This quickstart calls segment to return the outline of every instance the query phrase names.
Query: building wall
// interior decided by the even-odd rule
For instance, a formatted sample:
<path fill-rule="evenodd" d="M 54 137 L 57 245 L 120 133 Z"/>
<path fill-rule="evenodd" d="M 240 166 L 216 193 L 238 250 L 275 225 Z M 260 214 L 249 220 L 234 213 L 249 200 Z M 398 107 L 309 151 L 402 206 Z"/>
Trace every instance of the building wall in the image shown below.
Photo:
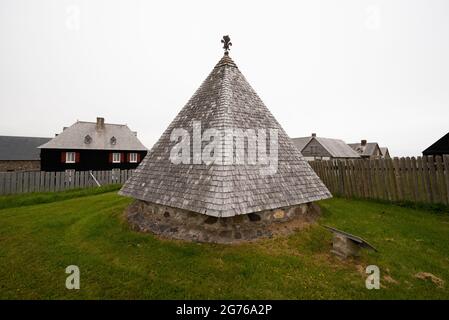
<path fill-rule="evenodd" d="M 123 151 L 119 150 L 115 151 L 103 150 L 74 150 L 52 149 L 41 149 L 41 171 L 63 171 L 71 169 L 78 171 L 99 170 L 126 169 L 135 169 L 147 154 L 147 151 Z M 127 161 L 119 163 L 110 163 L 110 152 L 117 152 L 122 154 L 127 160 L 127 154 L 132 153 L 136 153 L 140 154 L 140 161 L 137 163 L 131 163 Z M 61 160 L 61 152 L 79 152 L 79 162 L 75 163 L 66 163 Z"/>
<path fill-rule="evenodd" d="M 329 159 L 331 156 L 327 150 L 316 140 L 312 139 L 303 149 L 301 152 L 303 156 L 310 160 L 318 159 L 327 158 Z"/>
<path fill-rule="evenodd" d="M 13 171 L 40 171 L 40 161 L 38 160 L 0 160 L 0 172 Z"/>

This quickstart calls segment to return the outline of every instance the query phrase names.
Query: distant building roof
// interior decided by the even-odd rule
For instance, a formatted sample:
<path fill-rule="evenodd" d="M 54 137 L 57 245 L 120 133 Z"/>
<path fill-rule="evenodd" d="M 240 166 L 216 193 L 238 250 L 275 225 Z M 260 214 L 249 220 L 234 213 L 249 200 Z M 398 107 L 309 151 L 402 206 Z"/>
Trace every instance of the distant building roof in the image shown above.
<path fill-rule="evenodd" d="M 98 118 L 96 122 L 88 122 L 78 121 L 74 124 L 66 129 L 50 141 L 40 146 L 41 149 L 77 149 L 100 150 L 129 150 L 144 151 L 148 149 L 138 140 L 135 132 L 131 131 L 127 125 L 113 124 L 105 124 L 103 118 Z"/>
<path fill-rule="evenodd" d="M 438 155 L 449 154 L 449 133 L 445 135 L 423 151 L 423 155 Z"/>
<path fill-rule="evenodd" d="M 368 142 L 365 140 L 363 140 L 359 143 L 352 143 L 348 144 L 351 148 L 357 152 L 362 156 L 371 156 L 376 155 L 376 150 L 381 151 L 377 142 Z"/>
<path fill-rule="evenodd" d="M 47 142 L 52 138 L 32 137 L 8 136 L 0 136 L 0 160 L 40 160 L 40 151 L 37 147 Z"/>
<path fill-rule="evenodd" d="M 333 158 L 360 158 L 360 155 L 348 146 L 343 140 L 338 139 L 319 137 L 315 136 L 306 137 L 294 138 L 292 140 L 296 147 L 301 151 L 309 144 L 312 139 L 314 139 L 324 147 L 329 153 Z"/>
<path fill-rule="evenodd" d="M 383 157 L 387 156 L 388 155 L 389 157 L 389 151 L 387 147 L 380 147 L 380 150 Z"/>

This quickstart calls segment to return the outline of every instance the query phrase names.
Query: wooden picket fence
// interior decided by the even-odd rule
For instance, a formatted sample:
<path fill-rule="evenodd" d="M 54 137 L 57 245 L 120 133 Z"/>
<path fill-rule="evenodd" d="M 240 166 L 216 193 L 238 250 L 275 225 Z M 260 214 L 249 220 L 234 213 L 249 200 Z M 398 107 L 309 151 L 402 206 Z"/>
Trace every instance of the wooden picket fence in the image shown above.
<path fill-rule="evenodd" d="M 389 159 L 363 160 L 338 160 L 316 161 L 309 162 L 311 166 L 333 194 L 341 196 L 398 201 L 406 201 L 428 203 L 435 203 L 449 205 L 449 156 L 445 155 L 444 157 L 439 156 L 433 157 L 409 157 Z"/>
<path fill-rule="evenodd" d="M 41 171 L 27 172 L 0 172 L 0 195 L 25 193 L 34 192 L 53 192 L 81 188 L 97 187 L 98 185 L 119 184 L 123 184 L 131 175 L 133 170 L 114 170 L 110 171 L 80 171 L 58 172 L 45 172 Z"/>

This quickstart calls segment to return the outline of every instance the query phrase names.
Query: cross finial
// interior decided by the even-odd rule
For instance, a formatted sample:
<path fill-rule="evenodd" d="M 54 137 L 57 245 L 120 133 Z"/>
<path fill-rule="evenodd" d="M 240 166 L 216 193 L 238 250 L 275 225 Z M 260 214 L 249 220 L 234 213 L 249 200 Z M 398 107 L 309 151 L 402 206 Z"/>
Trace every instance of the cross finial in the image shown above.
<path fill-rule="evenodd" d="M 230 46 L 232 46 L 232 42 L 231 44 L 229 35 L 225 35 L 221 41 L 222 44 L 223 42 L 223 48 L 225 51 L 225 55 L 227 55 L 229 54 Z"/>

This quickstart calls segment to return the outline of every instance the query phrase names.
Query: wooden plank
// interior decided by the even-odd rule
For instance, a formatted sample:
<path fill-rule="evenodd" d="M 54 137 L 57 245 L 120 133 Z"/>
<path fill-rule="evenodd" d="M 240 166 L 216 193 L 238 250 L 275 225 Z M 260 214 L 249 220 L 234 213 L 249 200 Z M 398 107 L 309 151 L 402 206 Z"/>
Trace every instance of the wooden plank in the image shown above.
<path fill-rule="evenodd" d="M 79 174 L 79 188 L 84 188 L 86 187 L 85 182 L 85 173 L 84 171 L 80 171 Z"/>
<path fill-rule="evenodd" d="M 336 185 L 334 190 L 338 195 L 338 183 L 336 175 L 337 173 L 335 170 L 335 185 Z M 129 170 L 125 170 L 125 183 L 129 178 Z M 333 162 L 334 167 L 335 166 L 335 162 Z"/>
<path fill-rule="evenodd" d="M 35 182 L 36 172 L 30 172 L 29 179 L 29 192 L 35 192 Z"/>
<path fill-rule="evenodd" d="M 446 191 L 446 183 L 444 173 L 442 158 L 441 156 L 437 156 L 435 157 L 436 163 L 436 171 L 437 181 L 441 203 L 446 204 L 446 205 L 449 203 Z"/>
<path fill-rule="evenodd" d="M 70 171 L 69 187 L 70 189 L 74 189 L 75 183 L 75 175 L 73 171 Z"/>
<path fill-rule="evenodd" d="M 112 171 L 107 171 L 107 182 L 108 184 L 112 184 L 113 183 L 112 178 Z"/>
<path fill-rule="evenodd" d="M 411 168 L 411 172 L 415 197 L 416 202 L 423 202 L 422 198 L 422 194 L 419 187 L 420 183 L 419 182 L 419 173 L 417 165 L 417 162 L 415 157 L 411 157 L 410 162 Z"/>
<path fill-rule="evenodd" d="M 385 160 L 383 159 L 378 159 L 380 170 L 381 181 L 382 197 L 385 200 L 391 200 L 391 198 L 389 188 L 388 177 L 385 164 Z"/>
<path fill-rule="evenodd" d="M 74 179 L 74 187 L 75 189 L 79 188 L 79 171 L 75 171 L 73 175 Z"/>
<path fill-rule="evenodd" d="M 92 185 L 92 181 L 90 180 L 92 180 L 90 176 L 90 172 L 89 171 L 85 171 L 85 183 L 86 187 L 91 187 Z"/>
<path fill-rule="evenodd" d="M 324 168 L 323 161 L 318 161 L 315 166 L 317 169 L 317 174 L 325 185 L 327 186 L 328 184 L 327 178 L 325 173 Z M 121 182 L 120 181 L 120 175 L 117 171 L 116 176 L 117 174 L 119 178 L 118 181 L 114 181 L 117 183 Z"/>
<path fill-rule="evenodd" d="M 35 192 L 39 192 L 40 190 L 40 171 L 36 171 L 35 173 L 35 177 L 34 186 Z"/>
<path fill-rule="evenodd" d="M 423 202 L 431 203 L 429 202 L 431 202 L 427 188 L 426 177 L 425 179 L 423 158 L 421 157 L 417 157 L 417 164 L 418 176 L 419 186 L 421 194 L 421 198 Z"/>
<path fill-rule="evenodd" d="M 367 198 L 369 197 L 368 184 L 366 173 L 366 171 L 363 160 L 356 160 L 356 161 L 358 164 L 360 170 L 360 174 L 362 195 L 363 198 Z"/>
<path fill-rule="evenodd" d="M 11 172 L 10 190 L 11 195 L 12 194 L 16 194 L 17 192 L 17 173 L 15 172 Z"/>
<path fill-rule="evenodd" d="M 385 159 L 385 163 L 387 168 L 388 179 L 390 194 L 392 202 L 393 201 L 397 201 L 397 192 L 395 183 L 395 179 L 393 163 L 392 159 Z"/>
<path fill-rule="evenodd" d="M 55 172 L 51 172 L 50 174 L 49 183 L 50 183 L 49 188 L 51 192 L 55 192 L 55 177 L 56 173 Z"/>
<path fill-rule="evenodd" d="M 342 187 L 343 185 L 342 194 L 345 198 L 346 197 L 348 196 L 348 192 L 347 190 L 349 186 L 348 185 L 347 179 L 346 166 L 344 162 L 340 160 L 338 160 L 340 164 L 342 172 L 342 178 L 343 182 Z"/>
<path fill-rule="evenodd" d="M 0 173 L 1 176 L 0 177 L 1 178 L 0 185 L 0 194 L 5 195 L 3 194 L 7 194 L 6 191 L 7 185 L 6 187 L 7 175 L 7 173 L 5 172 L 1 172 L 3 173 Z"/>
<path fill-rule="evenodd" d="M 5 176 L 4 172 L 0 172 L 0 195 L 3 195 L 4 194 L 5 184 Z"/>
<path fill-rule="evenodd" d="M 430 183 L 432 192 L 433 202 L 434 203 L 441 203 L 440 194 L 439 192 L 437 180 L 435 166 L 435 160 L 433 156 L 428 156 L 427 159 L 427 163 L 429 170 L 430 176 Z"/>
<path fill-rule="evenodd" d="M 40 173 L 40 179 L 39 177 L 40 183 L 39 192 L 44 192 L 45 190 L 45 173 L 46 172 L 42 171 Z"/>
<path fill-rule="evenodd" d="M 45 190 L 46 192 L 50 192 L 50 172 L 45 172 Z"/>
<path fill-rule="evenodd" d="M 400 170 L 401 184 L 403 196 L 405 201 L 409 201 L 411 200 L 411 196 L 409 186 L 407 173 L 406 162 L 406 158 L 400 158 L 399 160 Z"/>
<path fill-rule="evenodd" d="M 361 168 L 362 175 L 363 189 L 364 198 L 370 198 L 370 193 L 368 175 L 368 169 L 366 165 L 366 161 L 362 159 L 358 160 L 356 161 L 358 161 Z"/>
<path fill-rule="evenodd" d="M 359 181 L 358 180 L 358 172 L 355 166 L 355 164 L 353 160 L 351 159 L 347 161 L 350 167 L 351 192 L 351 196 L 354 197 L 360 197 L 360 195 L 358 185 Z"/>
<path fill-rule="evenodd" d="M 415 192 L 414 182 L 412 170 L 413 170 L 410 157 L 406 157 L 405 160 L 405 164 L 407 180 L 409 196 L 411 198 L 408 200 L 415 202 L 417 201 L 417 196 Z"/>
<path fill-rule="evenodd" d="M 423 174 L 426 190 L 428 201 L 430 203 L 434 202 L 434 197 L 433 197 L 430 174 L 430 170 L 428 164 L 428 158 L 425 156 L 423 156 L 422 159 L 423 170 Z"/>
<path fill-rule="evenodd" d="M 371 160 L 371 159 L 369 160 L 370 164 L 372 178 L 373 194 L 373 199 L 379 199 L 378 177 L 377 174 L 378 172 L 375 160 Z"/>
<path fill-rule="evenodd" d="M 344 196 L 344 169 L 342 168 L 342 164 L 341 162 L 337 160 L 336 162 L 336 166 L 338 166 L 338 188 L 337 195 L 342 196 Z"/>
<path fill-rule="evenodd" d="M 397 200 L 400 201 L 404 199 L 402 190 L 400 174 L 399 159 L 396 157 L 394 157 L 393 162 L 394 173 L 395 183 L 395 188 L 397 192 Z"/>
<path fill-rule="evenodd" d="M 356 160 L 351 159 L 352 164 L 354 171 L 354 190 L 354 196 L 359 198 L 363 198 L 363 188 L 361 174 L 361 169 L 360 169 L 358 161 Z"/>
<path fill-rule="evenodd" d="M 347 163 L 347 161 L 343 160 L 344 174 L 345 182 L 344 180 L 345 192 L 345 196 L 347 197 L 351 197 L 351 188 L 350 173 L 350 169 Z"/>
<path fill-rule="evenodd" d="M 61 172 L 57 171 L 59 172 L 55 172 L 55 191 L 57 192 L 61 191 Z"/>
<path fill-rule="evenodd" d="M 29 173 L 27 172 L 23 172 L 23 191 L 24 193 L 28 193 L 29 191 Z"/>
<path fill-rule="evenodd" d="M 448 200 L 449 203 L 449 155 L 445 155 L 443 156 L 444 172 L 444 176 L 446 184 L 446 197 Z"/>
<path fill-rule="evenodd" d="M 325 161 L 324 165 L 324 169 L 325 168 L 328 181 L 327 188 L 332 192 L 330 193 L 335 193 L 335 187 L 332 168 L 332 160 L 327 160 L 329 161 Z M 121 182 L 123 185 L 126 181 L 126 176 L 125 174 L 126 170 L 122 170 L 121 175 Z"/>
<path fill-rule="evenodd" d="M 11 193 L 11 172 L 6 172 L 5 175 L 4 190 L 4 194 L 8 194 L 7 195 Z"/>
<path fill-rule="evenodd" d="M 372 199 L 376 199 L 377 197 L 377 189 L 376 170 L 375 163 L 373 160 L 369 159 L 368 158 L 368 162 L 370 170 L 370 175 L 372 191 L 372 195 L 371 197 Z"/>
<path fill-rule="evenodd" d="M 385 183 L 383 170 L 382 165 L 382 161 L 379 159 L 375 159 L 376 165 L 378 172 L 377 176 L 378 178 L 378 186 L 379 198 L 383 200 L 387 199 L 386 198 L 385 193 Z"/>

